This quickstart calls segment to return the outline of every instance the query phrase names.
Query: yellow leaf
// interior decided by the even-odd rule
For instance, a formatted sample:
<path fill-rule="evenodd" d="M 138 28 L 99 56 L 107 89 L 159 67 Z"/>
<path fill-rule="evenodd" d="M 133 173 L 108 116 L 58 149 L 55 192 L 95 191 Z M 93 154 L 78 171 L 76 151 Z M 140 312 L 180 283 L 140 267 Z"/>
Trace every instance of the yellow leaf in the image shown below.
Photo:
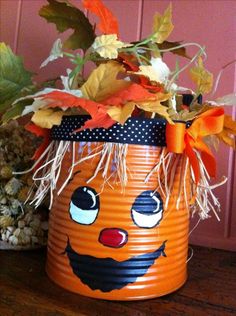
<path fill-rule="evenodd" d="M 220 134 L 215 135 L 219 138 L 219 140 L 224 142 L 227 145 L 233 148 L 234 149 L 236 148 L 235 145 L 235 138 L 230 132 L 230 130 L 224 129 L 223 130 Z"/>
<path fill-rule="evenodd" d="M 185 109 L 183 110 L 182 110 L 176 113 L 174 110 L 172 114 L 171 113 L 171 117 L 173 120 L 177 120 L 186 121 L 186 122 L 194 119 L 198 114 L 198 112 L 196 111 L 192 111 L 190 112 L 189 110 Z M 170 115 L 170 112 L 169 113 Z"/>
<path fill-rule="evenodd" d="M 36 125 L 41 127 L 44 128 L 50 129 L 54 126 L 52 125 L 59 125 L 61 124 L 62 116 L 66 114 L 62 111 L 56 111 L 52 109 L 42 109 L 37 111 L 36 111 L 31 119 Z"/>
<path fill-rule="evenodd" d="M 117 74 L 125 71 L 123 66 L 118 63 L 114 61 L 111 61 L 104 64 L 102 64 L 92 72 L 88 79 L 81 88 L 82 93 L 85 98 L 98 102 L 99 102 L 111 96 L 115 93 L 130 86 L 130 82 L 123 80 L 116 80 Z"/>
<path fill-rule="evenodd" d="M 126 121 L 131 115 L 135 107 L 135 102 L 127 102 L 124 106 L 120 107 L 116 106 L 110 106 L 107 111 L 108 115 L 114 120 L 118 122 L 123 125 Z"/>
<path fill-rule="evenodd" d="M 154 58 L 152 57 L 150 61 L 151 65 L 143 65 L 139 66 L 139 71 L 137 72 L 132 72 L 135 74 L 142 75 L 147 77 L 152 81 L 163 83 L 167 80 L 170 73 L 170 71 L 167 65 L 163 62 L 161 58 Z"/>
<path fill-rule="evenodd" d="M 203 62 L 201 57 L 199 57 L 198 61 L 198 65 L 190 69 L 190 76 L 193 82 L 197 85 L 198 93 L 201 94 L 208 93 L 211 91 L 213 83 L 213 75 L 208 71 L 204 68 Z"/>
<path fill-rule="evenodd" d="M 224 127 L 222 132 L 216 135 L 218 138 L 226 144 L 235 149 L 236 149 L 235 139 L 236 131 L 236 121 L 234 121 L 230 115 L 225 115 L 224 120 Z"/>
<path fill-rule="evenodd" d="M 236 121 L 234 121 L 230 115 L 225 115 L 224 118 L 224 127 L 232 131 L 230 132 L 235 135 L 236 135 Z"/>
<path fill-rule="evenodd" d="M 114 59 L 118 57 L 118 50 L 119 48 L 131 46 L 131 44 L 126 44 L 118 40 L 116 34 L 109 34 L 107 35 L 103 35 L 96 37 L 96 38 L 92 46 L 92 47 L 101 57 L 105 58 Z"/>
<path fill-rule="evenodd" d="M 159 114 L 159 115 L 164 117 L 169 123 L 173 123 L 168 113 L 168 107 L 162 105 L 161 102 L 168 100 L 170 97 L 170 95 L 168 94 L 167 94 L 160 93 L 156 94 L 156 100 L 151 101 L 147 101 L 137 102 L 136 106 L 145 111 L 154 113 Z"/>
<path fill-rule="evenodd" d="M 141 66 L 139 67 L 139 71 L 135 72 L 132 73 L 139 75 L 142 75 L 149 78 L 151 81 L 155 81 L 157 82 L 159 81 L 157 77 L 157 73 L 155 71 L 152 66 L 148 65 L 147 66 L 145 65 L 146 66 Z"/>
<path fill-rule="evenodd" d="M 161 44 L 162 43 L 168 38 L 172 31 L 174 27 L 172 23 L 172 6 L 171 3 L 165 11 L 163 15 L 161 15 L 158 13 L 157 12 L 154 16 L 153 23 L 153 27 L 154 39 L 157 43 Z"/>

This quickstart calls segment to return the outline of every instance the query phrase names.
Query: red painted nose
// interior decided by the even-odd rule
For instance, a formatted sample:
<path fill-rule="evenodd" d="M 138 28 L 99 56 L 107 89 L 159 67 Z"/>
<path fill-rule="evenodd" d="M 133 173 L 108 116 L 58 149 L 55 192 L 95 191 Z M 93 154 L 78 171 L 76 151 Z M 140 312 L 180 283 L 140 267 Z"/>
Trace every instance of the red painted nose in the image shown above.
<path fill-rule="evenodd" d="M 123 246 L 127 243 L 128 238 L 128 234 L 125 230 L 118 228 L 104 228 L 100 233 L 99 238 L 99 242 L 105 246 L 115 248 L 119 248 Z"/>

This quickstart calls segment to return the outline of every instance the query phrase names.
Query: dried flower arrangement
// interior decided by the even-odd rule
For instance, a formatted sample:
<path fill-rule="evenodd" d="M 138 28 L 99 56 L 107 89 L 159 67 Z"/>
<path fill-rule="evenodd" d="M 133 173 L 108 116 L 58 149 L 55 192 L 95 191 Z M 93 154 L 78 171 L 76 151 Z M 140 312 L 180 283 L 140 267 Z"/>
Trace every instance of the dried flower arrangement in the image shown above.
<path fill-rule="evenodd" d="M 28 132 L 15 121 L 13 121 L 8 124 L 0 128 L 0 249 L 26 249 L 38 247 L 46 244 L 47 234 L 47 222 L 45 216 L 43 221 L 42 214 L 36 213 L 33 206 L 29 202 L 31 201 L 26 202 L 32 183 L 32 173 L 20 176 L 13 175 L 14 171 L 17 171 L 23 167 L 27 168 L 32 165 L 32 156 L 37 147 L 38 143 L 35 136 Z"/>
<path fill-rule="evenodd" d="M 41 8 L 39 14 L 49 22 L 55 23 L 58 31 L 63 32 L 71 28 L 74 32 L 63 44 L 59 38 L 54 44 L 50 56 L 42 63 L 42 67 L 59 58 L 68 57 L 75 66 L 74 70 L 67 70 L 67 76 L 60 76 L 64 89 L 46 88 L 36 93 L 17 99 L 3 117 L 3 122 L 32 113 L 31 122 L 27 128 L 37 135 L 45 137 L 45 141 L 37 151 L 35 157 L 40 159 L 41 155 L 50 142 L 49 135 L 53 126 L 61 124 L 63 116 L 90 114 L 91 118 L 85 121 L 84 125 L 74 129 L 73 133 L 78 133 L 87 129 L 103 128 L 108 129 L 116 123 L 124 124 L 130 117 L 163 118 L 168 121 L 167 136 L 167 152 L 184 153 L 188 158 L 193 171 L 192 175 L 193 183 L 198 184 L 202 177 L 209 183 L 203 172 L 214 177 L 216 167 L 215 160 L 207 144 L 215 145 L 219 140 L 235 148 L 234 136 L 236 131 L 235 123 L 230 116 L 225 114 L 222 105 L 228 105 L 235 102 L 235 95 L 231 95 L 215 100 L 199 103 L 203 95 L 210 92 L 213 87 L 213 76 L 204 66 L 205 49 L 198 44 L 192 44 L 200 50 L 191 58 L 187 55 L 186 48 L 190 44 L 182 44 L 175 42 L 168 42 L 167 39 L 173 29 L 171 4 L 162 15 L 157 12 L 154 16 L 153 29 L 151 35 L 140 41 L 131 43 L 124 43 L 118 39 L 118 23 L 112 13 L 99 1 L 82 0 L 84 7 L 99 18 L 98 28 L 103 34 L 97 37 L 95 33 L 95 26 L 92 26 L 82 11 L 67 2 L 59 2 L 55 0 L 48 0 L 49 4 Z M 167 52 L 173 53 L 188 59 L 188 63 L 183 68 L 171 71 L 162 59 L 162 55 Z M 189 74 L 192 80 L 196 85 L 196 91 L 177 85 L 176 78 L 190 66 Z M 198 210 L 202 218 L 207 218 L 209 211 L 219 207 L 217 200 L 213 199 L 216 207 L 211 207 L 206 201 L 194 206 L 193 211 Z M 96 66 L 87 79 L 83 77 L 84 65 L 91 60 Z M 191 128 L 180 131 L 175 121 L 192 122 Z M 185 105 L 182 92 L 187 92 L 193 95 L 189 106 Z M 202 191 L 201 186 L 194 186 L 193 191 Z M 35 201 L 42 202 L 42 191 L 40 191 L 39 200 Z M 52 183 L 51 192 L 57 183 Z M 75 54 L 70 51 L 79 49 Z M 180 135 L 184 136 L 179 144 Z M 43 196 L 49 190 L 49 185 Z M 221 184 L 225 182 L 224 178 Z"/>

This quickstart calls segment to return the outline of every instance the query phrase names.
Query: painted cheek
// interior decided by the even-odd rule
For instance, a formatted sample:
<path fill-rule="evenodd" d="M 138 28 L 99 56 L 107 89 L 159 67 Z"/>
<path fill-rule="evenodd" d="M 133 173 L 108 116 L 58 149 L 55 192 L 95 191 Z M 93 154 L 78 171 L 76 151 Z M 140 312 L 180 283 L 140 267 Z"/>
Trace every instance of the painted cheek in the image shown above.
<path fill-rule="evenodd" d="M 124 246 L 127 243 L 128 239 L 128 234 L 125 230 L 118 228 L 106 228 L 101 231 L 99 237 L 99 242 L 105 246 L 115 248 L 120 248 Z"/>

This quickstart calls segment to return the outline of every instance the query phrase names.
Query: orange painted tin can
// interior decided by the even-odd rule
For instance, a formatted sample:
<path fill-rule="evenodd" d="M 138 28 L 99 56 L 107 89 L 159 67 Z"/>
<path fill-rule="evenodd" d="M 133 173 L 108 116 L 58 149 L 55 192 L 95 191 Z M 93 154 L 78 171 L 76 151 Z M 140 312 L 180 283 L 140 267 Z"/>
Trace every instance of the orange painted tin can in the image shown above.
<path fill-rule="evenodd" d="M 126 151 L 125 162 L 128 170 L 126 187 L 122 188 L 115 175 L 112 182 L 109 176 L 113 173 L 112 154 L 107 165 L 108 177 L 105 182 L 101 171 L 89 183 L 88 180 L 93 176 L 101 158 L 95 155 L 92 159 L 82 161 L 75 166 L 72 177 L 60 195 L 55 197 L 50 216 L 50 221 L 47 262 L 46 269 L 49 276 L 54 282 L 66 289 L 83 295 L 101 299 L 114 300 L 136 300 L 152 298 L 162 296 L 178 289 L 185 283 L 187 276 L 187 260 L 189 217 L 188 209 L 185 202 L 184 194 L 188 194 L 189 184 L 189 171 L 185 180 L 186 184 L 186 192 L 180 192 L 180 185 L 183 162 L 181 155 L 176 155 L 173 164 L 174 171 L 172 178 L 172 188 L 169 200 L 168 207 L 165 207 L 166 198 L 163 192 L 158 191 L 157 173 L 153 172 L 145 182 L 147 176 L 160 159 L 162 148 L 153 146 L 129 144 Z M 89 142 L 85 146 L 80 142 L 74 142 L 76 156 L 74 161 L 78 161 L 83 145 L 85 157 L 89 152 L 95 153 L 104 144 L 100 142 Z M 70 170 L 72 158 L 72 151 L 67 151 L 62 164 L 62 170 Z M 58 187 L 63 184 L 66 175 L 62 172 L 58 182 Z M 176 207 L 176 200 L 179 196 L 178 209 Z"/>

